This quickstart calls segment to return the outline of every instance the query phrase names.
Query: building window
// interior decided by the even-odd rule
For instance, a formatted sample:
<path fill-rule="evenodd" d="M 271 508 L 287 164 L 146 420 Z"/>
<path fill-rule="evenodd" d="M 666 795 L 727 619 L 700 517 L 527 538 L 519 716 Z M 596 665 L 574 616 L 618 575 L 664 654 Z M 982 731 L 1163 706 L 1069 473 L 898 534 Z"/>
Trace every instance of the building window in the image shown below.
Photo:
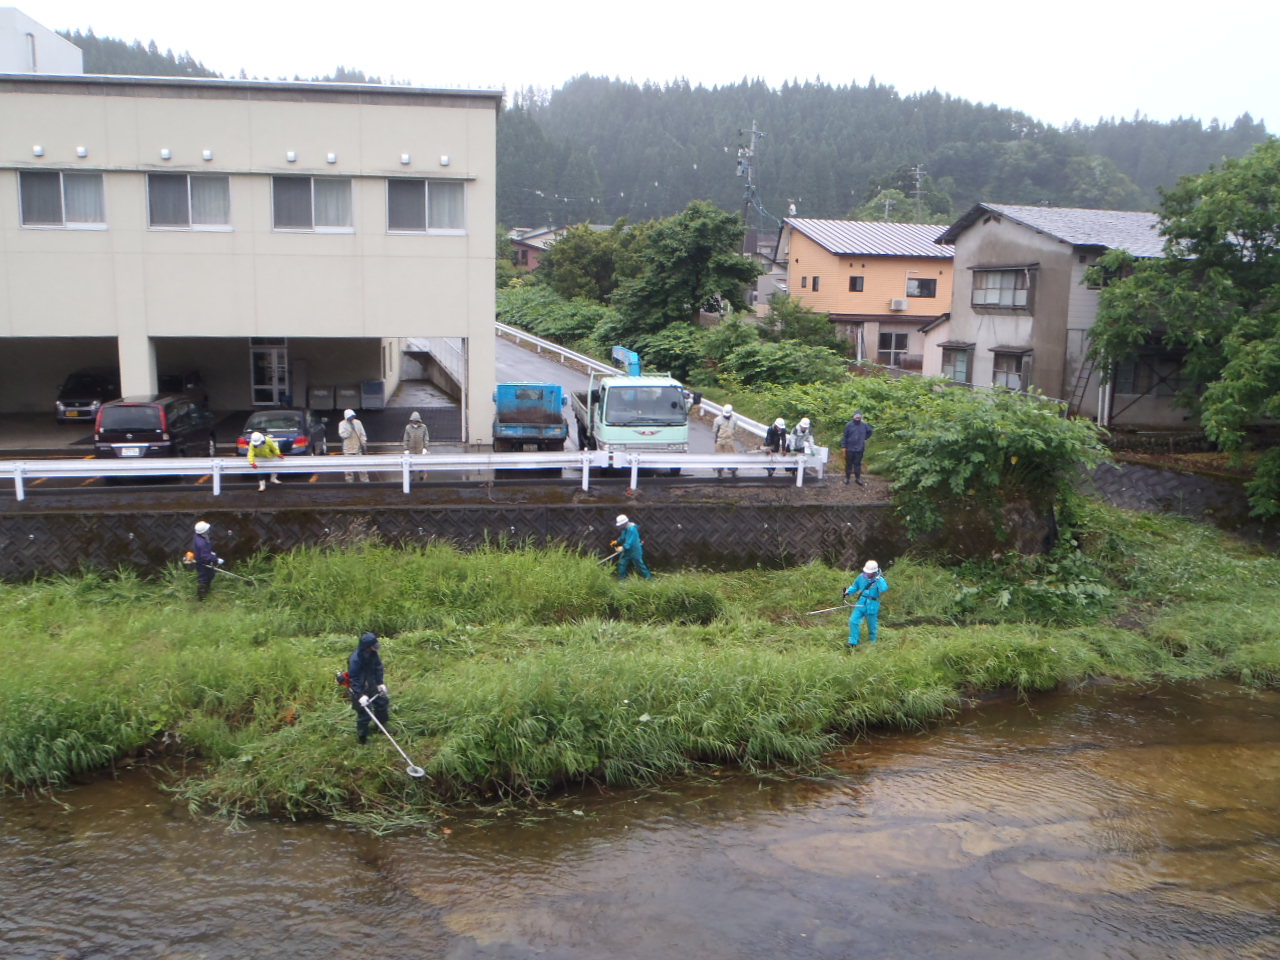
<path fill-rule="evenodd" d="M 902 367 L 904 359 L 907 353 L 908 341 L 908 334 L 904 332 L 880 332 L 879 337 L 879 349 L 877 362 L 883 365 L 893 367 Z"/>
<path fill-rule="evenodd" d="M 175 174 L 148 174 L 149 226 L 163 228 L 220 229 L 229 227 L 229 178 L 225 176 L 214 176 Z"/>
<path fill-rule="evenodd" d="M 351 180 L 344 178 L 293 177 L 273 177 L 273 224 L 275 229 L 323 232 L 352 232 L 351 192 Z"/>
<path fill-rule="evenodd" d="M 936 287 L 937 283 L 936 279 L 913 278 L 909 277 L 906 284 L 906 297 L 932 298 L 936 298 Z"/>
<path fill-rule="evenodd" d="M 808 281 L 808 277 L 803 275 L 800 279 L 800 285 L 801 289 L 807 289 Z"/>
<path fill-rule="evenodd" d="M 1005 308 L 1026 308 L 1028 304 L 1029 282 L 1030 272 L 1025 269 L 1012 269 L 1008 270 L 979 270 L 974 272 L 971 302 L 973 306 L 985 306 Z"/>
<path fill-rule="evenodd" d="M 1173 397 L 1189 386 L 1184 378 L 1182 359 L 1176 355 L 1147 353 L 1140 355 L 1133 360 L 1117 364 L 1113 378 L 1115 394 L 1146 395 L 1161 397 Z"/>
<path fill-rule="evenodd" d="M 388 218 L 388 231 L 399 233 L 417 233 L 432 232 L 459 234 L 464 233 L 464 184 L 456 181 L 435 181 L 407 179 L 388 179 L 387 184 Z"/>
<path fill-rule="evenodd" d="M 22 171 L 20 177 L 21 223 L 28 226 L 59 227 L 71 229 L 100 229 L 105 227 L 103 180 L 101 173 L 79 173 L 47 171 Z"/>
<path fill-rule="evenodd" d="M 1030 363 L 1030 355 L 1022 353 L 1007 353 L 995 352 L 993 360 L 993 385 L 1006 387 L 1011 390 L 1020 391 L 1025 390 L 1025 375 L 1029 373 Z"/>
<path fill-rule="evenodd" d="M 864 288 L 864 277 L 859 275 L 857 276 L 849 276 L 849 292 L 863 292 Z"/>
<path fill-rule="evenodd" d="M 958 348 L 943 348 L 941 373 L 944 377 L 955 382 L 968 384 L 972 382 L 972 361 L 973 353 L 972 349 Z"/>
<path fill-rule="evenodd" d="M 820 287 L 820 276 L 814 275 L 812 281 L 812 288 L 811 288 L 813 292 L 818 292 Z"/>

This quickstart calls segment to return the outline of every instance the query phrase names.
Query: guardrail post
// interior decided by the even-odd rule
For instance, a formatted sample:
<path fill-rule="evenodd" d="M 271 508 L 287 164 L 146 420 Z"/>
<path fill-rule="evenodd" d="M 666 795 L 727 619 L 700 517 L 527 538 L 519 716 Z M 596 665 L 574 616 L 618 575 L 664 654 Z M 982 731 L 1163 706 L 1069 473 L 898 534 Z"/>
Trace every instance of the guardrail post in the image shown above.
<path fill-rule="evenodd" d="M 215 497 L 221 495 L 222 467 L 222 463 L 221 459 L 215 458 L 211 462 L 211 468 L 210 470 L 212 479 L 211 484 L 212 493 Z"/>
<path fill-rule="evenodd" d="M 21 501 L 25 499 L 25 493 L 23 479 L 23 463 L 19 461 L 14 463 L 14 475 L 15 491 L 17 500 Z"/>
<path fill-rule="evenodd" d="M 796 457 L 797 466 L 796 473 L 796 487 L 803 487 L 803 479 L 804 475 L 806 458 L 804 454 L 798 454 Z"/>
<path fill-rule="evenodd" d="M 406 495 L 410 493 L 410 476 L 411 472 L 410 465 L 410 454 L 406 450 L 402 455 L 402 492 Z"/>
<path fill-rule="evenodd" d="M 638 488 L 638 481 L 639 459 L 638 455 L 634 454 L 628 454 L 627 459 L 630 464 L 630 489 L 634 491 Z"/>
<path fill-rule="evenodd" d="M 582 488 L 585 492 L 589 490 L 589 480 L 592 458 L 590 451 L 580 451 L 580 455 L 582 474 Z"/>

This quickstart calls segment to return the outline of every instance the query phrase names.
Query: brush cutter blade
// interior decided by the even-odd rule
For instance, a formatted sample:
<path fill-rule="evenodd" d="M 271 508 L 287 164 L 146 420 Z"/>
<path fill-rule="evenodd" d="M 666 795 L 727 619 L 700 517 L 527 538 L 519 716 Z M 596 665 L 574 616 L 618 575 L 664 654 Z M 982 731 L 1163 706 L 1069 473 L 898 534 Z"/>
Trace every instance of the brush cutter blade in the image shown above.
<path fill-rule="evenodd" d="M 417 765 L 411 764 L 406 768 L 406 773 L 411 777 L 415 779 L 422 779 L 425 775 L 425 770 Z"/>

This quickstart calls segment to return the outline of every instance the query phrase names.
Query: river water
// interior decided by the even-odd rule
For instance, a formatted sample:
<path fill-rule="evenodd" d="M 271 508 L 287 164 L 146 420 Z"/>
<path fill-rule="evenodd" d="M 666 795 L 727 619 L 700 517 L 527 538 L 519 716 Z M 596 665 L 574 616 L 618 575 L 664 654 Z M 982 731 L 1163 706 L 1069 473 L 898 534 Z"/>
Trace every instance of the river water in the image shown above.
<path fill-rule="evenodd" d="M 762 782 L 742 776 L 713 777 L 668 790 L 561 799 L 549 810 L 449 821 L 440 829 L 378 837 L 334 825 L 258 822 L 236 829 L 187 815 L 137 775 L 67 791 L 63 803 L 0 800 L 0 958 L 50 958 L 564 958 L 1011 958 L 1275 958 L 1280 952 L 1280 693 L 1200 685 L 1143 689 L 1113 686 L 1037 699 L 1033 705 L 990 703 L 944 727 L 916 735 L 876 737 L 831 758 L 844 776 L 822 781 Z"/>

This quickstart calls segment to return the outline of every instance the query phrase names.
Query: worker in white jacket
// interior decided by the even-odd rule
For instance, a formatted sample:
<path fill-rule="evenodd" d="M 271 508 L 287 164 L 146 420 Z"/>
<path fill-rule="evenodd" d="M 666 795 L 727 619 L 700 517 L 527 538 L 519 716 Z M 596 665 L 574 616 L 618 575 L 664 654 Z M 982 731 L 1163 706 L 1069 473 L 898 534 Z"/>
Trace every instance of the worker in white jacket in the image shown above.
<path fill-rule="evenodd" d="M 343 419 L 338 428 L 338 433 L 342 443 L 343 455 L 364 455 L 367 450 L 367 436 L 362 422 L 357 418 L 354 409 L 345 409 Z M 369 482 L 368 472 L 362 471 L 359 474 L 361 482 Z M 345 477 L 347 483 L 353 482 L 354 477 L 352 472 L 346 472 Z"/>

